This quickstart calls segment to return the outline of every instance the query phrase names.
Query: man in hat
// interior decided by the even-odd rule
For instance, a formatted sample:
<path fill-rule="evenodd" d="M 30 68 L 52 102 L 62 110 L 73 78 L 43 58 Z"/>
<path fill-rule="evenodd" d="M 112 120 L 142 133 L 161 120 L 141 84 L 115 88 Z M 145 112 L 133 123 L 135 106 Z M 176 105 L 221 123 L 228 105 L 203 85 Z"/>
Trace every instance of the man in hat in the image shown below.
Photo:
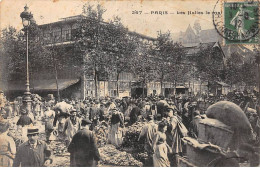
<path fill-rule="evenodd" d="M 71 141 L 73 136 L 81 129 L 81 126 L 79 118 L 77 116 L 77 110 L 73 108 L 70 112 L 70 117 L 67 119 L 66 120 L 64 127 L 64 133 L 66 137 L 65 138 L 65 142 L 67 146 L 69 145 L 70 141 Z"/>
<path fill-rule="evenodd" d="M 7 120 L 1 119 L 0 120 L 0 161 L 0 167 L 11 167 L 13 163 L 14 156 L 16 152 L 16 146 L 14 141 L 11 137 L 7 135 L 9 128 L 9 122 Z"/>
<path fill-rule="evenodd" d="M 52 163 L 51 152 L 51 151 L 45 142 L 38 139 L 39 137 L 39 129 L 35 127 L 31 127 L 27 129 L 27 133 L 28 141 L 27 141 L 20 146 L 19 147 L 16 155 L 14 160 L 13 167 L 20 167 L 18 166 L 25 167 L 40 167 L 47 166 Z"/>
<path fill-rule="evenodd" d="M 154 115 L 149 115 L 147 118 L 148 122 L 144 125 L 139 136 L 138 141 L 141 141 L 139 140 L 144 139 L 145 143 L 145 147 L 144 145 L 145 150 L 148 154 L 149 157 L 147 161 L 146 162 L 146 166 L 150 167 L 153 166 L 152 163 L 152 154 L 153 156 L 152 149 L 153 151 L 152 144 L 153 140 L 157 132 L 158 128 L 158 126 L 154 123 L 153 116 Z"/>
<path fill-rule="evenodd" d="M 97 162 L 101 159 L 100 158 L 99 152 L 97 147 L 95 134 L 91 131 L 90 132 L 89 128 L 92 123 L 91 121 L 87 119 L 83 119 L 81 123 L 82 129 L 76 133 L 73 137 L 71 142 L 68 147 L 68 151 L 70 154 L 70 166 L 73 167 L 92 167 L 97 166 Z"/>

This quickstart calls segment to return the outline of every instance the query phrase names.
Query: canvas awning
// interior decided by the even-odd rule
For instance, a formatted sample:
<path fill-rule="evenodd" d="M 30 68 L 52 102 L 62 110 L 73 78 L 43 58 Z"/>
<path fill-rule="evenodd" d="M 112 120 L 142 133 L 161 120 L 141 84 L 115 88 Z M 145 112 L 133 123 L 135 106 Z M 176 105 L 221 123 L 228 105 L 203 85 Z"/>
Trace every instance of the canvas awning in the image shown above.
<path fill-rule="evenodd" d="M 181 86 L 176 86 L 176 88 L 183 88 L 187 89 L 189 87 Z"/>
<path fill-rule="evenodd" d="M 231 85 L 225 84 L 227 83 L 217 81 L 218 84 L 224 87 L 229 87 Z"/>
<path fill-rule="evenodd" d="M 35 80 L 30 82 L 30 89 L 32 89 L 35 91 L 56 91 L 57 89 L 56 81 L 55 79 L 52 79 L 48 80 Z M 11 91 L 21 91 L 25 90 L 25 82 L 17 81 L 13 81 L 8 83 L 8 87 L 4 90 Z M 63 90 L 79 82 L 79 79 L 59 79 L 58 81 L 58 85 L 60 90 Z"/>

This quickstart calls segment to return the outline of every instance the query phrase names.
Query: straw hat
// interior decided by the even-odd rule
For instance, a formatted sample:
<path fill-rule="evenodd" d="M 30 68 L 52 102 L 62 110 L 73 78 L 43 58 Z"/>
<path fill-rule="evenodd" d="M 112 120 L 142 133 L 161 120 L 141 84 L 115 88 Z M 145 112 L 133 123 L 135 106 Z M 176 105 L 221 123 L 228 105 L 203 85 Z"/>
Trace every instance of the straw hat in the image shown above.
<path fill-rule="evenodd" d="M 27 135 L 30 135 L 39 134 L 39 129 L 36 127 L 29 127 L 27 130 Z"/>

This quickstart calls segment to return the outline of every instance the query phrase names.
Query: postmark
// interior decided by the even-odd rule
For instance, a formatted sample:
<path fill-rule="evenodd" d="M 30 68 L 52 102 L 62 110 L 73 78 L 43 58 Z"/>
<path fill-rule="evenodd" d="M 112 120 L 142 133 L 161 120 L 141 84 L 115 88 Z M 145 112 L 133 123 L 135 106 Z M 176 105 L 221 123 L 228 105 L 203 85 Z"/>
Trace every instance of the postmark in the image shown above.
<path fill-rule="evenodd" d="M 236 2 L 232 1 L 226 1 L 218 0 L 214 8 L 214 12 L 217 8 L 221 8 L 222 14 L 212 14 L 214 27 L 220 35 L 224 38 L 225 42 L 225 44 L 258 44 L 259 42 L 259 1 L 241 1 L 237 0 Z"/>

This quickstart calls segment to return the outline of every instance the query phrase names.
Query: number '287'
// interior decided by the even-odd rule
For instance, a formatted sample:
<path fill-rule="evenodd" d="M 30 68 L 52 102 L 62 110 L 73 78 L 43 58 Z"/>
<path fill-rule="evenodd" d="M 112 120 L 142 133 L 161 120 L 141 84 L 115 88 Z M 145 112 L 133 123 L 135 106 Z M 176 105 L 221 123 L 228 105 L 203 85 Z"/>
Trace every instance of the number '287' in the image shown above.
<path fill-rule="evenodd" d="M 139 11 L 136 10 L 132 11 L 132 14 L 142 14 L 142 11 Z"/>

